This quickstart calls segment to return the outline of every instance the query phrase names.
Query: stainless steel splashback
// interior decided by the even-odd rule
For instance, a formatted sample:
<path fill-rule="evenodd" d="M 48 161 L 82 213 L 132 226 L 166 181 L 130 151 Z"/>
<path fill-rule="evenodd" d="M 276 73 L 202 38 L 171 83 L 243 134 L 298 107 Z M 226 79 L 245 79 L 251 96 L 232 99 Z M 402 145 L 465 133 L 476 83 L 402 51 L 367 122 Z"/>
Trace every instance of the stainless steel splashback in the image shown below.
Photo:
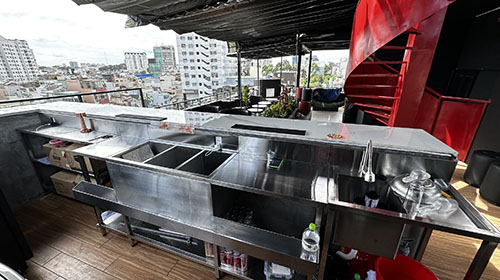
<path fill-rule="evenodd" d="M 267 139 L 239 136 L 239 153 L 255 158 L 265 159 L 270 152 L 280 158 L 328 166 L 333 166 L 336 173 L 348 175 L 354 175 L 358 173 L 359 166 L 362 156 L 363 150 L 350 147 L 333 147 L 314 145 L 310 145 L 277 141 Z M 404 151 L 397 151 L 391 152 L 375 148 L 374 147 L 373 164 L 375 174 L 387 176 L 396 176 L 401 174 L 408 173 L 415 168 L 421 168 L 426 170 L 434 177 L 442 178 L 448 181 L 451 179 L 457 162 L 456 158 L 450 156 L 434 155 Z"/>
<path fill-rule="evenodd" d="M 135 207 L 175 219 L 179 219 L 187 223 L 199 225 L 203 225 L 212 218 L 213 214 L 211 200 L 211 195 L 210 184 L 200 181 L 159 173 L 153 171 L 111 162 L 107 162 L 108 169 L 113 183 L 113 187 L 116 193 L 118 201 L 123 204 Z"/>

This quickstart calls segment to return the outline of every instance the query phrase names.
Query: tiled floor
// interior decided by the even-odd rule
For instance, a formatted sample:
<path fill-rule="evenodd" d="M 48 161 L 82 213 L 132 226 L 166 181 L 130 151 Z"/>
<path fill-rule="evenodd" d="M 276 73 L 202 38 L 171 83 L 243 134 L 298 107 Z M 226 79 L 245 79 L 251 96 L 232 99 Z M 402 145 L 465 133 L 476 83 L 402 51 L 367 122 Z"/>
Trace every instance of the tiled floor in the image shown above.
<path fill-rule="evenodd" d="M 103 237 L 97 228 L 94 213 L 91 207 L 57 195 L 51 195 L 35 200 L 16 212 L 17 219 L 34 253 L 34 257 L 28 261 L 28 268 L 24 276 L 30 280 L 43 279 L 130 279 L 214 279 L 214 270 L 209 268 L 147 245 L 138 243 L 135 247 L 131 247 L 125 237 L 112 232 Z M 235 279 L 226 275 L 223 279 Z"/>
<path fill-rule="evenodd" d="M 29 280 L 44 279 L 182 279 L 190 280 L 215 278 L 213 270 L 201 265 L 141 243 L 131 248 L 126 238 L 117 234 L 111 233 L 103 237 L 95 226 L 95 217 L 91 207 L 56 195 L 50 195 L 41 199 L 34 200 L 15 213 L 35 256 L 28 261 L 29 267 L 25 275 Z M 441 279 L 462 279 L 476 251 L 479 247 L 480 241 L 455 235 L 434 231 L 422 262 L 431 269 Z M 478 190 L 462 181 L 465 165 L 459 164 L 452 182 L 456 188 L 484 214 L 492 222 L 500 228 L 500 208 L 486 202 L 479 197 Z M 486 270 L 482 279 L 500 279 L 500 250 L 497 249 Z M 224 279 L 235 279 L 226 275 Z"/>

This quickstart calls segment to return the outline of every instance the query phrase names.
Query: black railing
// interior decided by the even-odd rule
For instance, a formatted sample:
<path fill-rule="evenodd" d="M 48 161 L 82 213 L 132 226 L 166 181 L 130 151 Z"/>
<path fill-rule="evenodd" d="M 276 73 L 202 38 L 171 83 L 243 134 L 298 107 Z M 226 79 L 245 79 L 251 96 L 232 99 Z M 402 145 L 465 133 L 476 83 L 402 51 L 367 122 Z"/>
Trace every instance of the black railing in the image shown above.
<path fill-rule="evenodd" d="M 230 101 L 237 98 L 237 94 L 230 92 L 224 92 L 216 94 L 200 97 L 193 99 L 186 100 L 178 102 L 175 102 L 155 107 L 160 108 L 180 110 L 184 110 L 204 105 L 212 103 L 221 100 L 228 100 Z"/>
<path fill-rule="evenodd" d="M 27 105 L 39 102 L 41 103 L 60 100 L 66 100 L 82 102 L 85 101 L 83 97 L 88 96 L 93 96 L 106 94 L 108 98 L 108 102 L 100 102 L 101 99 L 94 100 L 96 103 L 105 104 L 109 103 L 130 106 L 127 102 L 111 102 L 110 94 L 121 92 L 137 91 L 139 96 L 137 100 L 142 107 L 150 107 L 145 101 L 143 93 L 141 88 L 133 88 L 129 89 L 125 89 L 109 91 L 95 92 L 71 94 L 65 95 L 30 98 L 23 99 L 5 100 L 0 100 L 0 108 L 6 107 Z M 157 106 L 153 105 L 151 107 L 158 108 L 170 109 L 183 110 L 207 104 L 221 100 L 231 100 L 238 96 L 231 92 L 223 92 L 218 94 L 195 98 L 195 99 L 184 100 L 179 102 L 173 102 L 163 105 Z"/>
<path fill-rule="evenodd" d="M 44 97 L 28 98 L 21 99 L 1 100 L 0 103 L 0 107 L 11 107 L 6 105 L 11 105 L 16 106 L 15 104 L 22 105 L 28 103 L 35 103 L 39 102 L 44 103 L 44 101 L 50 101 L 54 100 L 55 101 L 65 99 L 67 100 L 72 98 L 76 98 L 80 102 L 84 102 L 83 96 L 91 96 L 107 94 L 109 101 L 111 96 L 110 94 L 119 92 L 123 92 L 138 91 L 139 96 L 138 101 L 140 101 L 140 105 L 143 107 L 148 107 L 145 101 L 143 93 L 141 88 L 132 88 L 130 89 L 125 89 L 109 91 L 93 92 L 85 93 L 81 93 L 62 95 L 48 96 Z M 125 105 L 125 104 L 116 103 L 116 104 Z M 111 103 L 110 101 L 106 103 Z"/>

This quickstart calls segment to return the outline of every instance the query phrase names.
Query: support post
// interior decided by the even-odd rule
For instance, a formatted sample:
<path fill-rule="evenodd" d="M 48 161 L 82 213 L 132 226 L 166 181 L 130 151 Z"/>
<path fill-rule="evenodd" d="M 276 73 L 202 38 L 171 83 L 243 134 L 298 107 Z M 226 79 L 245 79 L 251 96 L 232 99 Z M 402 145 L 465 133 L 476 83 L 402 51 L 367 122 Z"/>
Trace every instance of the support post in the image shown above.
<path fill-rule="evenodd" d="M 328 255 L 328 251 L 330 243 L 332 242 L 331 240 L 333 236 L 333 226 L 335 213 L 330 209 L 327 210 L 327 214 L 326 223 L 324 229 L 323 228 L 324 234 L 322 240 L 321 251 L 320 249 L 319 269 L 318 280 L 323 280 L 326 267 L 326 263 Z"/>
<path fill-rule="evenodd" d="M 124 215 L 122 215 L 123 217 L 125 228 L 127 234 L 127 238 L 128 238 L 130 246 L 134 247 L 136 244 L 135 240 L 132 237 L 133 234 L 132 229 L 130 223 L 129 217 Z"/>
<path fill-rule="evenodd" d="M 280 82 L 281 84 L 282 76 L 282 70 L 283 66 L 282 68 L 283 61 L 283 57 L 281 55 L 280 60 Z"/>
<path fill-rule="evenodd" d="M 308 74 L 308 79 L 307 86 L 309 89 L 310 85 L 311 69 L 312 63 L 312 51 L 310 51 L 309 56 Z"/>
<path fill-rule="evenodd" d="M 260 96 L 260 72 L 259 67 L 260 69 L 259 64 L 259 59 L 257 59 L 257 88 Z"/>
<path fill-rule="evenodd" d="M 146 107 L 146 103 L 145 102 L 143 93 L 142 88 L 139 88 L 139 92 L 141 100 L 141 103 L 142 107 Z"/>
<path fill-rule="evenodd" d="M 479 280 L 496 248 L 498 243 L 487 241 L 483 241 L 470 266 L 463 280 Z"/>
<path fill-rule="evenodd" d="M 104 222 L 103 222 L 101 214 L 102 214 L 102 210 L 96 206 L 94 206 L 94 212 L 96 216 L 98 224 L 98 226 L 103 237 L 104 236 L 108 233 L 104 227 Z"/>
<path fill-rule="evenodd" d="M 222 271 L 219 269 L 220 265 L 220 248 L 218 245 L 214 244 L 214 266 L 216 279 L 221 279 L 223 275 L 222 276 Z"/>
<path fill-rule="evenodd" d="M 296 46 L 297 64 L 296 85 L 296 89 L 300 87 L 300 82 L 301 66 L 301 62 L 302 44 L 300 38 L 300 34 L 297 34 L 296 41 Z"/>
<path fill-rule="evenodd" d="M 240 107 L 242 107 L 242 96 L 241 77 L 241 51 L 238 43 L 237 50 L 237 66 L 238 84 L 238 92 Z"/>
<path fill-rule="evenodd" d="M 419 261 L 420 262 L 421 261 L 427 246 L 431 236 L 433 230 L 429 228 L 426 228 L 423 235 L 422 239 L 419 244 L 418 247 L 417 251 L 415 255 L 415 260 Z"/>
<path fill-rule="evenodd" d="M 85 181 L 90 182 L 91 182 L 90 174 L 87 167 L 86 163 L 83 156 L 77 155 L 75 155 L 74 158 L 76 160 L 79 162 Z"/>

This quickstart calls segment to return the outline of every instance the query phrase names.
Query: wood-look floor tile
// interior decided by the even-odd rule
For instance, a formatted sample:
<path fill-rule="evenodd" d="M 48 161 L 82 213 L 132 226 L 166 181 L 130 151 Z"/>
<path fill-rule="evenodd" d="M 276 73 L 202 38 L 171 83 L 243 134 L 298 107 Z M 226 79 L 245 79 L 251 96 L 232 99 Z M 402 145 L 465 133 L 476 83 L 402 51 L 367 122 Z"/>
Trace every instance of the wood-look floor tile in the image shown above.
<path fill-rule="evenodd" d="M 66 234 L 62 234 L 50 245 L 66 254 L 78 259 L 97 268 L 101 270 L 105 270 L 111 263 L 117 259 L 119 255 L 111 251 L 102 249 L 91 245 L 75 237 Z"/>
<path fill-rule="evenodd" d="M 152 269 L 151 264 L 140 259 L 131 259 L 127 257 L 120 257 L 110 265 L 105 271 L 110 274 L 120 279 L 126 280 L 145 279 L 165 279 L 169 271 L 163 272 L 156 271 Z M 155 256 L 150 256 L 153 258 Z"/>
<path fill-rule="evenodd" d="M 73 279 L 111 279 L 110 273 L 122 279 L 186 279 L 190 280 L 203 279 L 216 279 L 212 269 L 141 243 L 132 248 L 125 237 L 111 232 L 106 237 L 102 237 L 97 227 L 92 207 L 57 195 L 51 195 L 40 199 L 34 200 L 16 212 L 17 219 L 31 246 L 35 248 L 35 256 L 29 270 L 30 275 L 29 279 L 45 279 L 53 273 L 60 275 L 56 280 Z M 442 280 L 462 279 L 473 257 L 480 245 L 480 241 L 451 234 L 434 231 L 422 261 L 429 268 Z M 470 186 L 462 180 L 467 165 L 459 163 L 452 180 L 453 185 L 495 225 L 500 228 L 500 207 L 488 203 L 479 196 L 478 189 Z M 491 280 L 500 278 L 500 249 L 497 248 L 481 279 Z M 49 259 L 55 253 L 50 247 L 55 247 L 65 251 Z M 86 250 L 94 246 L 100 248 L 94 253 Z M 95 268 L 103 269 L 105 264 L 110 264 L 106 268 L 106 273 Z M 223 279 L 232 280 L 237 278 L 226 275 Z M 45 270 L 38 265 L 45 262 Z M 79 260 L 68 255 L 73 253 Z M 103 262 L 102 266 L 96 262 Z M 40 242 L 42 246 L 35 244 Z"/>
<path fill-rule="evenodd" d="M 61 253 L 46 264 L 45 267 L 68 280 L 86 280 L 91 279 L 108 280 L 113 280 L 118 279 L 112 276 L 70 256 L 63 253 Z"/>
<path fill-rule="evenodd" d="M 123 236 L 115 236 L 107 242 L 100 248 L 111 251 L 120 255 L 128 259 L 132 259 L 140 261 L 149 267 L 149 269 L 162 273 L 162 275 L 166 275 L 170 271 L 177 261 L 177 258 L 173 255 L 169 253 L 161 251 L 151 246 L 139 242 L 135 247 L 130 246 L 127 238 Z"/>
<path fill-rule="evenodd" d="M 196 280 L 215 279 L 215 274 L 214 269 L 210 268 L 194 262 L 184 259 L 180 259 L 173 268 L 168 275 L 166 279 L 173 280 Z"/>
<path fill-rule="evenodd" d="M 28 239 L 28 243 L 33 253 L 33 257 L 30 260 L 40 265 L 43 265 L 60 253 L 60 251 L 52 247 L 33 239 Z"/>
<path fill-rule="evenodd" d="M 59 276 L 45 268 L 32 261 L 27 261 L 28 268 L 26 270 L 23 276 L 29 280 L 54 280 L 58 278 Z"/>

